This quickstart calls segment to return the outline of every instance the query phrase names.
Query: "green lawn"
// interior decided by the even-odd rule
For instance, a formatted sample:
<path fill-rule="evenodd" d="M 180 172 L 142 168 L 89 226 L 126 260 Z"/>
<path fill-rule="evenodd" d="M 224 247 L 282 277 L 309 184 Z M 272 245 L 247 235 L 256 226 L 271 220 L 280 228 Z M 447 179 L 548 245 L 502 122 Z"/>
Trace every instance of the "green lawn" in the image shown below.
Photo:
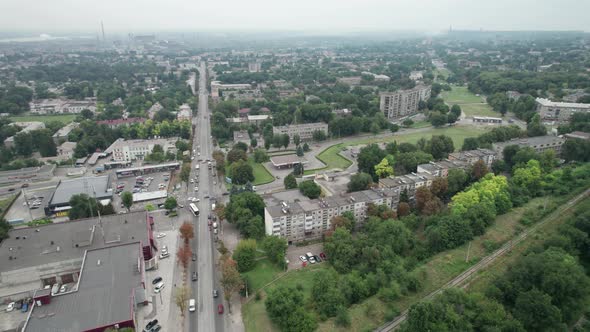
<path fill-rule="evenodd" d="M 434 74 L 435 72 L 435 77 L 436 75 L 438 79 L 439 75 L 443 80 L 445 80 L 449 77 L 450 73 L 450 72 L 448 69 L 444 68 L 440 69 L 435 69 Z"/>
<path fill-rule="evenodd" d="M 255 179 L 253 183 L 251 184 L 256 185 L 260 185 L 268 183 L 274 181 L 274 177 L 272 175 L 262 164 L 258 163 L 256 163 L 252 157 L 248 161 L 251 166 L 252 166 Z"/>
<path fill-rule="evenodd" d="M 321 170 L 334 169 L 336 168 L 344 170 L 345 169 L 352 165 L 352 161 L 340 155 L 339 152 L 343 150 L 345 144 L 342 143 L 331 146 L 323 151 L 316 157 L 327 166 L 322 168 L 316 169 L 305 170 L 305 175 L 313 174 Z"/>
<path fill-rule="evenodd" d="M 467 117 L 476 116 L 480 116 L 501 117 L 499 113 L 493 111 L 491 107 L 486 103 L 485 103 L 483 98 L 474 94 L 467 89 L 467 87 L 459 86 L 452 86 L 452 91 L 442 91 L 441 96 L 450 107 L 454 104 L 458 104 L 461 108 Z"/>
<path fill-rule="evenodd" d="M 419 121 L 415 122 L 409 127 L 415 129 L 419 128 L 423 128 L 432 126 L 430 122 L 428 121 Z"/>
<path fill-rule="evenodd" d="M 258 260 L 254 269 L 242 274 L 246 276 L 250 283 L 250 287 L 252 294 L 253 294 L 265 285 L 270 282 L 279 275 L 279 273 L 283 270 L 272 263 L 268 259 L 264 258 L 265 259 Z"/>
<path fill-rule="evenodd" d="M 12 116 L 8 118 L 14 122 L 23 122 L 40 121 L 46 123 L 52 121 L 58 121 L 64 123 L 62 124 L 67 124 L 73 121 L 76 117 L 76 115 L 70 114 L 63 115 L 36 115 L 16 116 Z"/>
<path fill-rule="evenodd" d="M 257 301 L 253 298 L 248 302 L 242 305 L 242 316 L 246 331 L 258 332 L 261 331 L 279 331 L 278 327 L 274 326 L 267 315 L 264 303 L 266 296 L 266 292 L 271 289 L 280 285 L 288 285 L 292 286 L 301 285 L 304 293 L 304 300 L 306 303 L 311 295 L 311 286 L 314 273 L 315 272 L 328 266 L 325 264 L 317 264 L 301 269 L 288 272 L 285 276 L 279 279 L 274 283 L 263 289 L 261 300 Z"/>

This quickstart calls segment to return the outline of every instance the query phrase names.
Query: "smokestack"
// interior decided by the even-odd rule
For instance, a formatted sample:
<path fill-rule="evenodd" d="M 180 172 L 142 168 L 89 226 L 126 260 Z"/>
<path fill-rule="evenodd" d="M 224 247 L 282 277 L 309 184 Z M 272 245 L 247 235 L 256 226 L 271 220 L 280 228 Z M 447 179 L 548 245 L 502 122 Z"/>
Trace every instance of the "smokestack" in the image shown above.
<path fill-rule="evenodd" d="M 101 26 L 102 34 L 103 42 L 106 42 L 105 33 L 104 28 L 103 21 L 101 21 Z"/>

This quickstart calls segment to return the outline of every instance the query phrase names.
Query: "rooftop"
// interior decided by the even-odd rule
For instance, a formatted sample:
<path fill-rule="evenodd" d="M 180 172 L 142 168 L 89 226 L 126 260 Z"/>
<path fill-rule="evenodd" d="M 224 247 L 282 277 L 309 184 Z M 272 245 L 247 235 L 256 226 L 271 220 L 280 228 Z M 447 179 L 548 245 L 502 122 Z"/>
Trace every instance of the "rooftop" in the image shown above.
<path fill-rule="evenodd" d="M 288 165 L 299 164 L 297 163 L 305 164 L 309 161 L 302 157 L 298 157 L 295 153 L 290 155 L 272 156 L 270 159 L 271 162 L 275 167 Z"/>
<path fill-rule="evenodd" d="M 140 211 L 124 214 L 109 215 L 102 217 L 102 232 L 98 218 L 81 219 L 67 222 L 50 224 L 37 227 L 14 229 L 9 232 L 9 237 L 0 244 L 0 272 L 5 272 L 47 264 L 73 260 L 81 260 L 85 250 L 101 248 L 113 244 L 140 241 L 147 243 L 149 237 L 145 212 Z"/>
<path fill-rule="evenodd" d="M 548 99 L 542 98 L 536 98 L 536 102 L 542 106 L 551 107 L 575 108 L 577 108 L 589 109 L 590 111 L 590 104 L 580 103 L 555 102 L 552 101 Z"/>
<path fill-rule="evenodd" d="M 97 121 L 96 123 L 99 125 L 110 125 L 108 126 L 117 125 L 129 124 L 138 123 L 142 123 L 146 121 L 146 119 L 144 118 L 135 117 L 135 118 L 118 119 Z"/>
<path fill-rule="evenodd" d="M 143 291 L 144 276 L 139 241 L 131 243 L 98 249 L 89 250 L 85 253 L 84 262 L 80 276 L 78 289 L 72 292 L 52 297 L 50 303 L 34 307 L 26 326 L 25 331 L 56 331 L 73 332 L 91 330 L 98 327 L 108 326 L 117 323 L 133 320 L 133 308 L 136 290 Z M 137 297 L 143 297 L 139 293 Z"/>
<path fill-rule="evenodd" d="M 73 122 L 59 129 L 53 136 L 54 137 L 63 137 L 68 135 L 73 129 L 78 127 L 79 125 L 79 123 Z"/>
<path fill-rule="evenodd" d="M 531 137 L 513 139 L 508 141 L 495 143 L 493 145 L 496 147 L 503 147 L 511 145 L 517 145 L 536 146 L 540 145 L 545 144 L 563 143 L 564 139 L 556 136 L 547 135 L 543 136 Z"/>
<path fill-rule="evenodd" d="M 568 138 L 577 138 L 581 139 L 590 140 L 590 133 L 583 132 L 579 131 L 575 131 L 564 135 Z"/>
<path fill-rule="evenodd" d="M 60 181 L 49 203 L 50 206 L 65 204 L 69 203 L 70 198 L 74 195 L 84 193 L 91 197 L 95 197 L 98 199 L 112 198 L 112 189 L 109 188 L 109 176 L 88 177 L 85 177 L 69 180 Z"/>

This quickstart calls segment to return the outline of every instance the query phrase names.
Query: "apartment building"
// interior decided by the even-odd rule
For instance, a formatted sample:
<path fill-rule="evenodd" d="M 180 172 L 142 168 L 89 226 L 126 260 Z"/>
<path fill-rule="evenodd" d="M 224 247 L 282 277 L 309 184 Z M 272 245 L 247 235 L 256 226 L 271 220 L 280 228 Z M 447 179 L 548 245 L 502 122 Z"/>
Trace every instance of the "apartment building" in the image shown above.
<path fill-rule="evenodd" d="M 155 145 L 160 145 L 165 153 L 169 152 L 176 153 L 176 147 L 175 145 L 179 138 L 173 138 L 143 139 L 129 140 L 125 140 L 122 138 L 117 139 L 111 146 L 105 150 L 105 154 L 111 154 L 113 161 L 118 162 L 126 161 L 125 162 L 137 160 L 143 160 L 145 156 L 151 153 Z"/>
<path fill-rule="evenodd" d="M 544 98 L 536 98 L 536 103 L 537 107 L 536 110 L 540 115 L 541 118 L 546 121 L 554 121 L 560 123 L 569 122 L 573 114 L 578 113 L 590 113 L 590 104 L 580 103 L 554 102 Z"/>
<path fill-rule="evenodd" d="M 399 189 L 374 189 L 351 193 L 344 193 L 340 195 L 310 200 L 303 196 L 296 190 L 280 193 L 284 196 L 266 196 L 265 201 L 265 226 L 266 234 L 280 236 L 286 238 L 289 244 L 305 241 L 321 239 L 327 231 L 331 229 L 331 219 L 347 211 L 352 212 L 357 220 L 356 226 L 361 227 L 366 219 L 366 215 L 369 204 L 384 205 L 396 209 L 399 201 Z M 283 200 L 282 197 L 288 197 L 288 200 Z"/>
<path fill-rule="evenodd" d="M 80 113 L 83 109 L 88 109 L 93 112 L 97 111 L 96 110 L 96 100 L 93 98 L 89 98 L 81 101 L 66 99 L 48 99 L 36 100 L 29 103 L 30 109 L 30 114 L 37 114 L 41 115 L 46 114 L 62 114 L 71 113 L 76 114 Z"/>
<path fill-rule="evenodd" d="M 497 159 L 503 159 L 503 151 L 506 146 L 512 145 L 516 145 L 521 148 L 530 147 L 534 149 L 537 153 L 541 153 L 547 150 L 554 150 L 558 156 L 561 151 L 561 147 L 565 141 L 565 139 L 560 137 L 547 135 L 545 136 L 532 137 L 524 138 L 520 138 L 511 140 L 504 142 L 493 143 L 493 149 L 496 154 Z"/>
<path fill-rule="evenodd" d="M 184 104 L 179 107 L 179 110 L 176 116 L 178 121 L 191 121 L 192 117 L 192 110 L 188 104 Z"/>
<path fill-rule="evenodd" d="M 324 132 L 324 134 L 328 135 L 328 124 L 321 122 L 316 123 L 311 123 L 294 125 L 278 126 L 273 127 L 273 134 L 276 135 L 288 134 L 292 143 L 294 135 L 299 135 L 301 141 L 308 141 L 312 140 L 314 131 L 319 131 Z"/>
<path fill-rule="evenodd" d="M 455 160 L 463 161 L 471 165 L 475 164 L 479 160 L 483 161 L 488 168 L 490 168 L 492 164 L 495 159 L 496 154 L 494 151 L 487 149 L 477 149 L 475 150 L 463 151 L 451 153 L 449 154 L 448 159 L 452 161 Z"/>
<path fill-rule="evenodd" d="M 389 92 L 380 94 L 380 109 L 388 119 L 398 119 L 418 113 L 419 101 L 425 101 L 430 98 L 431 92 L 431 86 L 419 85 L 412 89 L 408 90 L 400 90 L 393 92 Z"/>

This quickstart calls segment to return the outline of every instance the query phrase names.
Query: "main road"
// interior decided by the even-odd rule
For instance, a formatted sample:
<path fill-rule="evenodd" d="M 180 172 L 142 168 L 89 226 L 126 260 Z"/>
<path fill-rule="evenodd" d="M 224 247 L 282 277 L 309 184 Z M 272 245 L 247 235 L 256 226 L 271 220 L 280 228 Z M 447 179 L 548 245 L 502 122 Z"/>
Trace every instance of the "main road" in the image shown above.
<path fill-rule="evenodd" d="M 195 234 L 192 249 L 197 255 L 197 261 L 193 262 L 192 271 L 198 271 L 198 282 L 191 282 L 192 298 L 196 298 L 197 310 L 189 315 L 189 331 L 223 331 L 223 316 L 218 314 L 217 305 L 222 303 L 222 294 L 217 281 L 215 245 L 212 232 L 208 225 L 208 216 L 212 214 L 211 207 L 212 201 L 219 193 L 213 189 L 218 186 L 213 185 L 212 171 L 207 168 L 207 161 L 212 159 L 212 145 L 209 120 L 206 65 L 203 60 L 200 65 L 199 86 L 198 92 L 199 96 L 198 111 L 193 122 L 195 130 L 193 137 L 194 160 L 191 165 L 191 178 L 198 178 L 198 183 L 189 185 L 187 196 L 194 196 L 200 200 L 197 204 L 200 211 L 200 215 L 194 218 Z M 219 289 L 219 297 L 213 298 L 213 289 Z M 200 169 L 195 169 L 198 164 Z M 198 191 L 193 190 L 197 187 Z"/>

